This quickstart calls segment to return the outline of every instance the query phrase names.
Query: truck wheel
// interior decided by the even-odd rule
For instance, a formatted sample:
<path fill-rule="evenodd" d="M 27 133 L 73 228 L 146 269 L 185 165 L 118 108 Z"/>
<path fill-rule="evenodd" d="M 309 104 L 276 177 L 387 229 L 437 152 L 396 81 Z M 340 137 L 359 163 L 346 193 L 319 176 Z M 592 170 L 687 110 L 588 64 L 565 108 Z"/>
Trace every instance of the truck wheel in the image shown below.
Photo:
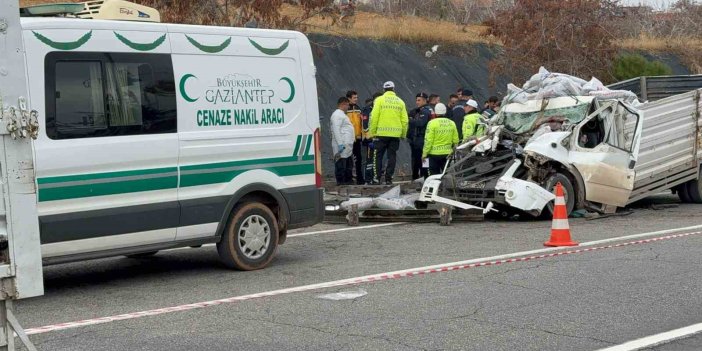
<path fill-rule="evenodd" d="M 684 183 L 676 187 L 676 191 L 682 203 L 692 203 L 692 200 L 690 195 L 688 191 L 688 183 Z"/>
<path fill-rule="evenodd" d="M 128 255 L 125 257 L 136 259 L 146 258 L 151 257 L 158 253 L 160 251 L 150 251 L 152 252 L 147 252 L 129 255 Z"/>
<path fill-rule="evenodd" d="M 257 202 L 248 202 L 236 206 L 231 213 L 229 221 L 221 240 L 216 246 L 221 260 L 228 268 L 247 271 L 261 269 L 268 265 L 272 259 L 277 249 L 279 236 L 279 230 L 277 221 L 272 211 L 264 204 Z"/>
<path fill-rule="evenodd" d="M 573 185 L 568 177 L 561 173 L 555 173 L 547 180 L 545 188 L 555 194 L 556 184 L 560 182 L 563 187 L 566 204 L 567 211 L 568 217 L 572 213 L 575 203 L 575 194 Z M 552 219 L 554 211 L 554 202 L 549 202 L 546 206 L 542 211 L 541 216 L 542 219 Z"/>
<path fill-rule="evenodd" d="M 698 179 L 692 180 L 686 183 L 686 187 L 689 198 L 692 202 L 698 204 L 702 204 L 702 182 Z"/>

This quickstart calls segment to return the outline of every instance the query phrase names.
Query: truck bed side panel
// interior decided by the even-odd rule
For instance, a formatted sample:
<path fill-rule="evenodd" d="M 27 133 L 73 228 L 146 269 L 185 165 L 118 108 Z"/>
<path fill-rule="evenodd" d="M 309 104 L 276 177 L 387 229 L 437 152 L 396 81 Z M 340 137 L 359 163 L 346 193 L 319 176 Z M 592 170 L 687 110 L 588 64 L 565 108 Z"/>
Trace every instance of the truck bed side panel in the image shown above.
<path fill-rule="evenodd" d="M 656 190 L 650 187 L 655 183 L 661 184 L 661 180 L 666 180 L 662 185 L 676 183 L 685 178 L 689 178 L 691 169 L 696 171 L 699 164 L 698 145 L 700 139 L 699 130 L 700 89 L 643 105 L 640 107 L 644 115 L 642 136 L 638 160 L 636 167 L 635 192 L 640 191 L 646 192 Z M 637 195 L 633 194 L 632 198 Z"/>

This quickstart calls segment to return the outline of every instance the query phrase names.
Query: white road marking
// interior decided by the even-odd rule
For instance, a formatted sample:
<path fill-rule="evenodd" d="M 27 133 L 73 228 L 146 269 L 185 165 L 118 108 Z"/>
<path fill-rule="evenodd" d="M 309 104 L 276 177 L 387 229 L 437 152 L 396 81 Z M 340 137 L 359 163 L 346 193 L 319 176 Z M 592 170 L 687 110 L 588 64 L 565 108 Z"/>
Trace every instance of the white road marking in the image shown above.
<path fill-rule="evenodd" d="M 642 338 L 619 345 L 605 348 L 598 351 L 630 351 L 639 350 L 644 348 L 648 348 L 667 343 L 702 332 L 702 323 L 694 325 Z"/>
<path fill-rule="evenodd" d="M 695 226 L 683 227 L 657 231 L 638 234 L 624 236 L 605 239 L 587 242 L 580 245 L 581 246 L 587 246 L 596 245 L 618 241 L 634 239 L 641 238 L 649 236 L 664 235 L 680 232 L 684 232 L 700 230 L 702 229 L 702 225 L 697 225 Z"/>
<path fill-rule="evenodd" d="M 386 223 L 354 227 L 350 227 L 334 229 L 309 232 L 290 234 L 287 236 L 288 238 L 314 235 L 331 233 L 348 231 L 352 231 L 366 229 L 378 228 L 383 227 L 394 226 L 399 225 L 405 223 L 399 222 L 395 222 L 391 223 Z"/>
<path fill-rule="evenodd" d="M 702 231 L 690 232 L 683 232 L 689 229 L 702 229 L 702 225 L 696 226 L 631 235 L 582 243 L 579 248 L 566 251 L 561 247 L 548 248 L 504 254 L 495 256 L 407 269 L 397 271 L 375 274 L 319 283 L 280 289 L 220 299 L 150 310 L 51 325 L 27 329 L 26 331 L 28 335 L 38 334 L 118 321 L 209 307 L 246 300 L 317 290 L 334 287 L 346 286 L 415 276 L 433 273 L 444 272 L 479 267 L 526 261 L 594 251 L 611 248 L 629 246 L 679 238 L 702 234 Z M 676 232 L 680 234 L 652 238 L 606 246 L 595 247 L 594 245 L 649 236 L 670 234 Z M 581 248 L 588 246 L 591 248 Z"/>

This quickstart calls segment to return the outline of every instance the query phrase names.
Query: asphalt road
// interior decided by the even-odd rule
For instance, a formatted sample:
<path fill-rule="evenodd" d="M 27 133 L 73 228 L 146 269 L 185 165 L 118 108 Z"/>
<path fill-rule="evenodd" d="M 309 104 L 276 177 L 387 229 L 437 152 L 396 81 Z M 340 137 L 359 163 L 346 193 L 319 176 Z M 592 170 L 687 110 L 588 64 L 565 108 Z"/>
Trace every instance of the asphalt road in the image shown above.
<path fill-rule="evenodd" d="M 653 242 L 622 245 L 639 239 L 616 240 L 599 246 L 615 246 L 586 252 L 372 282 L 258 298 L 185 311 L 179 311 L 31 335 L 39 350 L 479 350 L 595 350 L 702 322 L 702 233 Z M 411 224 L 324 233 L 290 238 L 269 268 L 254 272 L 227 271 L 219 264 L 213 247 L 162 252 L 150 259 L 116 258 L 45 267 L 45 296 L 20 302 L 15 306 L 18 317 L 26 329 L 195 303 L 405 269 L 542 249 L 549 234 L 550 222 L 503 221 L 452 225 L 440 228 L 437 224 Z M 702 225 L 699 205 L 659 206 L 674 201 L 668 195 L 640 204 L 630 215 L 591 220 L 570 220 L 574 239 L 584 242 L 698 225 Z M 702 350 L 702 336 L 695 335 L 646 350 Z M 322 299 L 321 295 L 341 292 L 363 295 L 354 299 L 337 301 Z M 320 225 L 296 233 L 341 229 L 345 226 Z"/>

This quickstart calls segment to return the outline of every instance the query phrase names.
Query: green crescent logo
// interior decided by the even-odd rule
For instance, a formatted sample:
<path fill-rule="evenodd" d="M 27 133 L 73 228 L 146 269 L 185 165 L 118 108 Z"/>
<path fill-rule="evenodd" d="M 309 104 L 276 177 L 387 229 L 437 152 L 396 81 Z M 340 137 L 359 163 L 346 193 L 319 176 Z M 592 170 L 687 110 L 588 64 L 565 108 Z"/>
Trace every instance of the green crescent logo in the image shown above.
<path fill-rule="evenodd" d="M 166 34 L 164 34 L 153 42 L 151 43 L 136 43 L 131 41 L 125 37 L 116 32 L 113 32 L 118 39 L 123 43 L 129 47 L 135 50 L 140 51 L 150 51 L 155 49 L 165 42 L 166 38 Z"/>
<path fill-rule="evenodd" d="M 62 50 L 66 51 L 78 49 L 90 40 L 92 36 L 92 30 L 85 34 L 77 40 L 72 42 L 61 42 L 53 41 L 46 37 L 34 31 L 32 31 L 35 37 L 43 43 L 53 48 L 58 50 Z"/>
<path fill-rule="evenodd" d="M 192 99 L 189 95 L 188 96 L 185 90 L 185 86 L 187 82 L 187 80 L 191 78 L 196 78 L 197 80 L 197 77 L 192 74 L 186 74 L 181 78 L 179 86 L 180 93 L 184 100 L 191 103 L 197 101 L 199 98 Z"/>
<path fill-rule="evenodd" d="M 289 103 L 294 99 L 296 91 L 295 87 L 291 79 L 287 77 L 284 77 L 279 80 L 280 81 L 284 81 L 288 83 L 290 87 L 291 93 L 290 91 L 290 96 L 286 99 L 281 99 L 281 101 L 285 103 Z"/>
<path fill-rule="evenodd" d="M 198 42 L 190 36 L 185 35 L 188 41 L 194 46 L 200 50 L 206 53 L 218 53 L 222 51 L 228 47 L 232 43 L 232 38 L 230 37 L 223 42 L 222 44 L 213 46 L 205 45 Z"/>
<path fill-rule="evenodd" d="M 279 47 L 277 48 L 266 48 L 262 46 L 250 38 L 249 37 L 249 42 L 258 50 L 264 54 L 274 56 L 279 54 L 286 50 L 289 45 L 289 40 L 288 40 Z"/>

